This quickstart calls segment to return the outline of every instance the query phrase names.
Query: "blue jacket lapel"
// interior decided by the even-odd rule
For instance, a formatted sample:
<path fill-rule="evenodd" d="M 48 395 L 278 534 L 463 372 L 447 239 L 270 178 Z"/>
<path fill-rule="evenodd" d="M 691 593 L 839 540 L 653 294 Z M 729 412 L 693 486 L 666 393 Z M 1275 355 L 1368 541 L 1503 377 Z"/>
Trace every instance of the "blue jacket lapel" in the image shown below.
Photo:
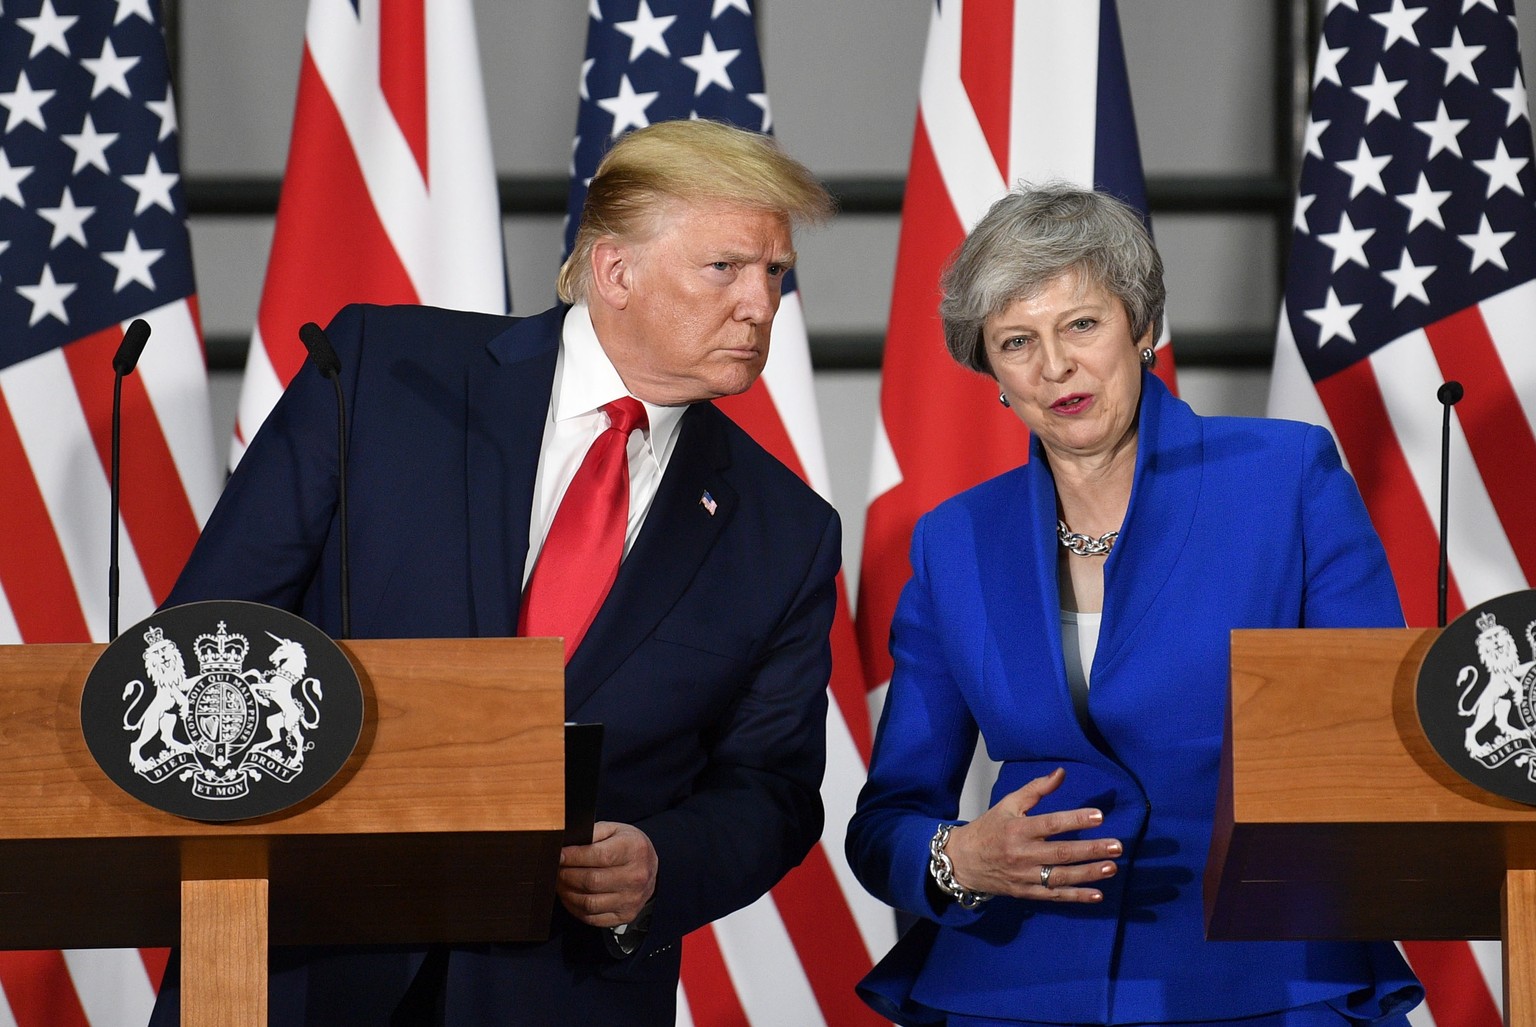
<path fill-rule="evenodd" d="M 1139 416 L 1137 466 L 1123 531 L 1105 565 L 1105 613 L 1094 667 L 1096 680 L 1105 679 L 1128 651 L 1126 643 L 1152 611 L 1191 534 L 1202 482 L 1203 437 L 1199 421 L 1187 404 L 1172 396 L 1160 380 L 1145 371 Z"/>
<path fill-rule="evenodd" d="M 564 308 L 559 307 L 516 323 L 487 344 L 492 366 L 484 375 L 472 375 L 467 383 L 466 488 L 469 529 L 469 564 L 477 633 L 484 635 L 511 635 L 516 633 L 538 457 L 548 413 Z"/>

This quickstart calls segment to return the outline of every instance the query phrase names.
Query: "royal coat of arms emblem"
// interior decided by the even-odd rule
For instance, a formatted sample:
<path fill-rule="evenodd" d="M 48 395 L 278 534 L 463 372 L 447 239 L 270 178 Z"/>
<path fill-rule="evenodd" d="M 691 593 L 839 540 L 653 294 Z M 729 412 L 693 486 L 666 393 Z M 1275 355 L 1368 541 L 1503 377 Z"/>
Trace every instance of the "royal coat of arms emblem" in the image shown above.
<path fill-rule="evenodd" d="M 133 664 L 127 662 L 134 635 L 127 633 L 105 652 L 89 678 L 81 710 L 88 743 L 105 771 L 129 791 L 168 811 L 201 819 L 239 819 L 280 809 L 307 796 L 324 784 L 350 753 L 361 727 L 361 690 L 350 664 L 330 640 L 306 622 L 283 611 L 250 603 L 199 603 L 164 611 L 131 630 L 141 640 Z M 181 640 L 200 613 L 208 627 L 190 639 L 196 672 L 189 672 Z M 108 694 L 116 696 L 116 739 L 102 738 Z M 324 767 L 314 773 L 317 752 Z M 315 661 L 316 644 L 326 659 Z"/>
<path fill-rule="evenodd" d="M 1529 804 L 1536 804 L 1536 590 L 1509 594 L 1477 606 L 1448 626 L 1426 655 L 1419 677 L 1417 699 L 1421 725 L 1436 751 L 1464 777 L 1489 790 Z M 1525 649 L 1523 655 L 1515 630 L 1524 635 Z"/>

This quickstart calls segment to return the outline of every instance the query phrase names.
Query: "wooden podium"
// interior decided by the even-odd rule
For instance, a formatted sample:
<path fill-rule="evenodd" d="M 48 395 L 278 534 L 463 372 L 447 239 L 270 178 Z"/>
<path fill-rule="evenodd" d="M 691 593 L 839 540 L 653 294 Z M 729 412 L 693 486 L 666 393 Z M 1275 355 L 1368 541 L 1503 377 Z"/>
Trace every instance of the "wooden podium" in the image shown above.
<path fill-rule="evenodd" d="M 0 949 L 181 945 L 184 1025 L 266 1024 L 267 944 L 508 941 L 541 938 L 547 933 L 564 818 L 564 705 L 562 644 L 553 638 L 341 641 L 362 682 L 366 715 L 358 747 L 338 775 L 314 796 L 281 814 L 224 825 L 188 821 L 148 807 L 118 788 L 97 767 L 82 737 L 79 716 L 82 686 L 103 645 L 0 646 Z"/>
<path fill-rule="evenodd" d="M 1213 844 L 1204 882 L 1208 936 L 1214 939 L 1504 939 L 1506 1016 L 1511 1027 L 1536 1026 L 1536 810 L 1483 790 L 1449 770 L 1425 738 L 1416 715 L 1417 670 L 1438 629 L 1399 630 L 1258 630 L 1233 632 L 1231 697 Z"/>

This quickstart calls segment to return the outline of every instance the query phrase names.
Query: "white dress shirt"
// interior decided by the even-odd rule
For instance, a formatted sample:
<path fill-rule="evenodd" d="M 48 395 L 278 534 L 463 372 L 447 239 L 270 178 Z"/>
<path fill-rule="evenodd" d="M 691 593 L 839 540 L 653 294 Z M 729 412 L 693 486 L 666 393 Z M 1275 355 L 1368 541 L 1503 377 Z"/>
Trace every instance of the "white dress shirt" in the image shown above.
<path fill-rule="evenodd" d="M 564 319 L 551 396 L 537 470 L 529 533 L 529 549 L 522 582 L 526 586 L 558 506 L 593 441 L 610 425 L 602 406 L 630 394 L 599 343 L 586 303 L 573 305 Z M 627 451 L 630 475 L 630 502 L 624 549 L 627 556 L 650 508 L 676 441 L 679 424 L 687 406 L 667 407 L 643 402 L 650 428 L 631 434 Z"/>

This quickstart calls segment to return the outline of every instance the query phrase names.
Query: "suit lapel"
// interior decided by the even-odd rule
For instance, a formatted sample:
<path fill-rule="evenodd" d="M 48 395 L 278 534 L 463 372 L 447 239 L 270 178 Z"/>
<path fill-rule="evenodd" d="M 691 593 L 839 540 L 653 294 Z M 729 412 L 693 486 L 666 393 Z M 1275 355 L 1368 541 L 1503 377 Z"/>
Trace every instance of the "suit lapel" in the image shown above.
<path fill-rule="evenodd" d="M 567 668 L 567 711 L 575 712 L 653 630 L 695 578 L 701 564 L 735 511 L 739 498 L 722 475 L 729 462 L 722 416 L 709 404 L 695 404 L 682 417 L 677 442 L 644 525 L 621 569 L 610 593 Z M 706 490 L 716 505 L 712 515 L 701 502 Z"/>
<path fill-rule="evenodd" d="M 1158 379 L 1145 371 L 1138 434 L 1137 468 L 1122 534 L 1106 561 L 1104 617 L 1094 668 L 1094 685 L 1128 654 L 1127 642 L 1153 610 L 1185 546 L 1189 544 L 1202 485 L 1203 435 L 1199 421 L 1187 404 L 1172 396 Z"/>
<path fill-rule="evenodd" d="M 538 457 L 548 413 L 564 308 L 557 308 L 518 322 L 489 343 L 490 369 L 484 374 L 472 374 L 467 384 L 466 487 L 469 531 L 469 568 L 476 632 L 483 636 L 516 634 Z"/>

